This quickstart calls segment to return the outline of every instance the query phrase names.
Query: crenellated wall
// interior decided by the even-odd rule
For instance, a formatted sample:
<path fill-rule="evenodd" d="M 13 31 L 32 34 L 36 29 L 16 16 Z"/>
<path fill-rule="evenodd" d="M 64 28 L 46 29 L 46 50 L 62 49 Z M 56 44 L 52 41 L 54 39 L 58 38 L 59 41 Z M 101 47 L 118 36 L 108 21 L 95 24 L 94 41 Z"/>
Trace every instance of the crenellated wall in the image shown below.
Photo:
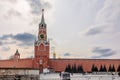
<path fill-rule="evenodd" d="M 25 58 L 27 59 L 21 59 L 15 60 L 17 59 L 7 60 L 0 60 L 0 68 L 34 68 L 34 61 L 33 63 L 34 59 L 30 58 Z"/>
<path fill-rule="evenodd" d="M 70 64 L 71 66 L 75 64 L 76 64 L 76 68 L 78 65 L 82 65 L 83 66 L 83 70 L 86 71 L 84 72 L 91 71 L 91 68 L 93 64 L 98 67 L 99 70 L 100 68 L 100 66 L 103 65 L 104 66 L 105 65 L 107 69 L 107 71 L 110 65 L 114 65 L 116 71 L 118 67 L 118 66 L 120 63 L 120 59 L 50 59 L 50 67 L 54 69 L 56 71 L 64 71 L 66 67 L 66 65 Z"/>

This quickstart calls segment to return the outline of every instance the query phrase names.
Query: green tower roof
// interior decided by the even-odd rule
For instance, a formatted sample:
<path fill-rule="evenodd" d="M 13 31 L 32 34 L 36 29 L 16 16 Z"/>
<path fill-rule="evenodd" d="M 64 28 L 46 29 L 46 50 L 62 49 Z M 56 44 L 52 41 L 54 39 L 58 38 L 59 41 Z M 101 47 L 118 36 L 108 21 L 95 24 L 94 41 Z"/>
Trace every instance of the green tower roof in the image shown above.
<path fill-rule="evenodd" d="M 41 20 L 40 25 L 47 25 L 45 24 L 44 15 L 44 9 L 42 9 L 42 16 Z"/>

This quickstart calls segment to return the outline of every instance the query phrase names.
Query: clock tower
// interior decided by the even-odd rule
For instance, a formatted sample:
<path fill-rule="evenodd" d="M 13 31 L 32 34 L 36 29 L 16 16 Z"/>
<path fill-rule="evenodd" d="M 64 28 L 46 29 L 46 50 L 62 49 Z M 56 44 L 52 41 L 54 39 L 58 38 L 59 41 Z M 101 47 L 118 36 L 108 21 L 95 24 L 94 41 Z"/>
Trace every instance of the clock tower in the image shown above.
<path fill-rule="evenodd" d="M 38 35 L 38 39 L 35 41 L 34 48 L 35 53 L 34 54 L 35 58 L 36 66 L 40 71 L 41 72 L 43 72 L 43 69 L 48 68 L 49 54 L 49 41 L 47 39 L 47 31 L 46 26 L 47 26 L 44 20 L 44 9 L 42 9 L 42 15 L 41 22 L 39 24 Z"/>

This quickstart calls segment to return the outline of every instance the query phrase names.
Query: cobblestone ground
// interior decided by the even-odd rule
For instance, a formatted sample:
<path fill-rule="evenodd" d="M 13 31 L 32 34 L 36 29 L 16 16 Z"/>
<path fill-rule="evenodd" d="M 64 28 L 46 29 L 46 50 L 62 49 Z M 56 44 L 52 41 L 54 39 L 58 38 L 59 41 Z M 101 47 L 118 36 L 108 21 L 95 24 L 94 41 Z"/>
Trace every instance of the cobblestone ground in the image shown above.
<path fill-rule="evenodd" d="M 117 75 L 84 75 L 78 74 L 75 74 L 71 75 L 71 80 L 120 80 L 120 77 Z M 62 80 L 58 73 L 54 74 L 41 74 L 40 76 L 40 80 Z"/>

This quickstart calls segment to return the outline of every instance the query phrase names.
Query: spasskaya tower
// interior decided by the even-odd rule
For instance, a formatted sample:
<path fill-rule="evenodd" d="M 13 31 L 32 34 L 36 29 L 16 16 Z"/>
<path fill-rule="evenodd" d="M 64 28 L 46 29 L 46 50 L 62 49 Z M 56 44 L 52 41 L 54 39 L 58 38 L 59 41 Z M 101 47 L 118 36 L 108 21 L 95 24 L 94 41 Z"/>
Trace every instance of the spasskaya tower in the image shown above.
<path fill-rule="evenodd" d="M 39 24 L 38 34 L 38 38 L 35 42 L 34 49 L 35 54 L 34 52 L 35 59 L 37 66 L 38 69 L 39 67 L 40 72 L 44 72 L 43 71 L 44 68 L 48 68 L 49 54 L 49 42 L 47 38 L 47 28 L 46 30 L 47 26 L 44 19 L 44 9 L 42 9 L 42 13 L 41 22 Z"/>

